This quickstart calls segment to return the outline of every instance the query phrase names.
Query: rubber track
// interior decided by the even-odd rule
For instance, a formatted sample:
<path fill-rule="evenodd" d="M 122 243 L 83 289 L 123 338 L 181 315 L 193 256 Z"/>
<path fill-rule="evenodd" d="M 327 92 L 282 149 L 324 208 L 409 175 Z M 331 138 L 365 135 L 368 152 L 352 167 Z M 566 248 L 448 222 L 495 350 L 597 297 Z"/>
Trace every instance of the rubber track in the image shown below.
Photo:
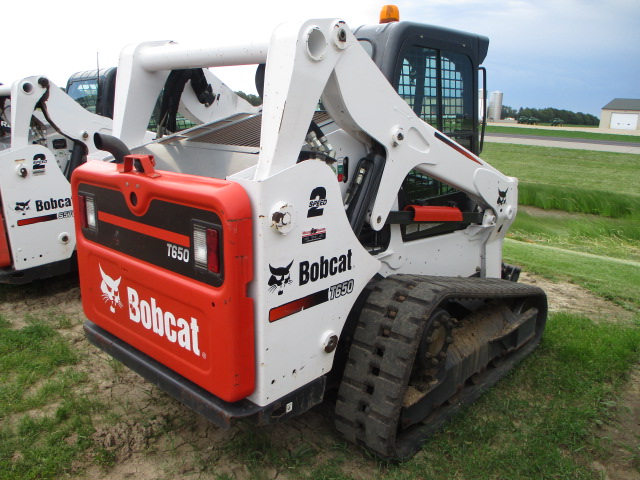
<path fill-rule="evenodd" d="M 336 402 L 336 427 L 348 440 L 371 450 L 379 456 L 394 459 L 405 459 L 414 454 L 427 436 L 440 427 L 452 416 L 460 405 L 439 408 L 433 421 L 404 431 L 397 430 L 403 401 L 424 324 L 436 308 L 448 299 L 461 298 L 513 299 L 531 297 L 545 298 L 543 302 L 546 309 L 546 296 L 540 288 L 496 279 L 431 277 L 411 275 L 395 275 L 370 283 L 372 289 L 361 312 Z M 463 404 L 471 403 L 484 391 L 494 384 L 521 358 L 527 355 L 539 343 L 539 333 L 537 338 L 517 351 L 512 362 L 486 374 L 479 386 L 471 389 L 463 400 Z M 546 310 L 542 314 L 546 319 Z"/>

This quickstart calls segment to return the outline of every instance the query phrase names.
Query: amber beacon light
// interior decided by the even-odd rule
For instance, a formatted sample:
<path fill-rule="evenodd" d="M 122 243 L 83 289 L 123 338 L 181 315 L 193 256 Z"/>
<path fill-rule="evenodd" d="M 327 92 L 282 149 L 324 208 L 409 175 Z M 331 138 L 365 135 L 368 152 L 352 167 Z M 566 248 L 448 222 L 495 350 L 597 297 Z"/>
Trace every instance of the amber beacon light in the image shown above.
<path fill-rule="evenodd" d="M 382 24 L 394 22 L 398 22 L 400 18 L 399 13 L 399 8 L 395 5 L 386 5 L 382 7 L 380 14 L 380 24 Z"/>

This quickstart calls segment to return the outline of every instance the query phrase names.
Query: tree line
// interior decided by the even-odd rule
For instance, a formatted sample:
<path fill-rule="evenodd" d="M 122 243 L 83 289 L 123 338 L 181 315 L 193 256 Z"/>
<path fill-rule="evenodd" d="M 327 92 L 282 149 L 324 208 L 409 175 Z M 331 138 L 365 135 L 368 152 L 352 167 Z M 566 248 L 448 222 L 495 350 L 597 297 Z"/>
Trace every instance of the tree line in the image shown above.
<path fill-rule="evenodd" d="M 594 115 L 552 108 L 537 109 L 533 108 L 520 108 L 517 110 L 508 106 L 502 106 L 502 118 L 515 118 L 516 120 L 521 117 L 525 117 L 529 118 L 533 117 L 537 119 L 542 123 L 551 123 L 556 119 L 561 119 L 564 124 L 594 126 L 598 126 L 600 122 L 598 118 Z"/>
<path fill-rule="evenodd" d="M 242 98 L 248 101 L 251 105 L 256 106 L 258 106 L 262 104 L 262 100 L 259 96 L 252 94 L 247 94 L 242 91 L 237 91 L 236 94 Z"/>

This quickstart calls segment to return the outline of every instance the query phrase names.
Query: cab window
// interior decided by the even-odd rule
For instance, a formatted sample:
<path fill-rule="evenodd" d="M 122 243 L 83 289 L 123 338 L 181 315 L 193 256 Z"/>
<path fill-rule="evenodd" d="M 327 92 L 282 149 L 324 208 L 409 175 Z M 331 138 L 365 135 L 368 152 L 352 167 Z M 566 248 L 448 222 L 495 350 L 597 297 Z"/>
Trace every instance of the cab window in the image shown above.
<path fill-rule="evenodd" d="M 68 87 L 67 94 L 87 110 L 92 113 L 96 113 L 96 109 L 98 92 L 98 82 L 97 78 L 92 78 L 94 79 L 80 80 L 71 82 Z"/>
<path fill-rule="evenodd" d="M 463 54 L 413 45 L 404 51 L 397 78 L 397 91 L 419 117 L 439 130 L 451 137 L 470 150 L 474 127 L 473 116 L 474 109 L 473 100 L 473 70 L 471 59 Z"/>
<path fill-rule="evenodd" d="M 473 107 L 474 72 L 471 59 L 463 54 L 414 45 L 404 50 L 396 77 L 398 94 L 407 102 L 416 115 L 466 148 L 471 150 L 474 132 Z M 406 176 L 398 195 L 399 210 L 408 205 L 424 205 L 455 206 L 465 211 L 469 206 L 469 200 L 464 193 L 417 170 L 413 170 Z M 456 229 L 461 227 L 454 225 L 415 224 L 401 225 L 403 240 L 412 240 L 442 233 L 444 229 Z"/>

